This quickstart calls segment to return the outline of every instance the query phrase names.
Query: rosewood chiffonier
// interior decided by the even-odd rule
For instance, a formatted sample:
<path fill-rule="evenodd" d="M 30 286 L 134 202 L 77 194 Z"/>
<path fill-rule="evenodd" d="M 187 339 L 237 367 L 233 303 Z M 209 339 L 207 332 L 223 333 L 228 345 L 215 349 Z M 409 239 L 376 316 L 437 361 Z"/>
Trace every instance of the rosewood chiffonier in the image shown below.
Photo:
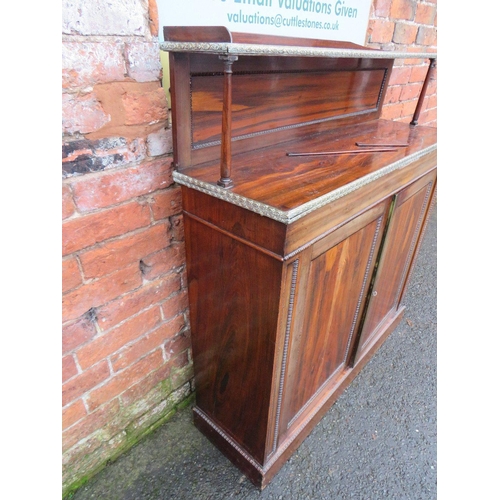
<path fill-rule="evenodd" d="M 185 233 L 192 347 L 196 386 L 195 425 L 258 486 L 264 488 L 400 321 L 404 310 L 402 302 L 436 192 L 436 129 L 416 124 L 436 55 L 427 53 L 398 53 L 369 49 L 349 43 L 232 33 L 225 28 L 165 27 L 162 49 L 169 52 L 170 62 L 175 181 L 181 185 Z M 381 110 L 394 61 L 398 57 L 430 60 L 429 69 L 411 124 L 380 119 Z"/>

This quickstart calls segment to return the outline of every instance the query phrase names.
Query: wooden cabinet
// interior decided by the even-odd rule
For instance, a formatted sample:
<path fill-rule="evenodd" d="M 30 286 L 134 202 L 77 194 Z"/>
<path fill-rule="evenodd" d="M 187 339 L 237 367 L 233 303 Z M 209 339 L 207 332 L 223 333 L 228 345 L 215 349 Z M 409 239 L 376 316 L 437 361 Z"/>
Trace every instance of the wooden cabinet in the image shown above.
<path fill-rule="evenodd" d="M 389 54 L 331 42 L 260 38 L 230 33 L 221 28 L 206 31 L 166 28 L 164 49 L 171 53 L 175 180 L 182 186 L 192 342 L 196 387 L 195 425 L 261 488 L 267 484 L 399 322 L 404 311 L 403 298 L 434 197 L 436 182 L 436 134 L 434 129 L 380 120 L 380 111 L 393 61 Z M 360 143 L 375 144 L 373 151 L 364 151 Z"/>
<path fill-rule="evenodd" d="M 370 298 L 357 353 L 358 357 L 369 349 L 371 342 L 377 337 L 377 333 L 384 328 L 385 323 L 392 320 L 400 307 L 403 295 L 416 255 L 417 245 L 421 238 L 422 228 L 427 216 L 435 185 L 435 175 L 432 173 L 415 182 L 395 195 L 392 202 L 389 225 L 385 243 L 380 255 L 376 273 L 373 278 L 373 285 L 370 291 Z"/>

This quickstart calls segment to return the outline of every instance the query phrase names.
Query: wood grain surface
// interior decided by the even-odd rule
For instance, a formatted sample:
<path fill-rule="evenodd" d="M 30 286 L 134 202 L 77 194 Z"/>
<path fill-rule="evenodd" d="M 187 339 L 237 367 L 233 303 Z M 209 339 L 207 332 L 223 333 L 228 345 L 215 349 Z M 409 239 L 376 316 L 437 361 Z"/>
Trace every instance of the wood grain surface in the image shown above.
<path fill-rule="evenodd" d="M 233 437 L 254 457 L 263 464 L 264 459 L 278 314 L 281 281 L 282 263 L 238 241 L 208 227 L 186 216 L 185 221 L 186 247 L 193 357 L 195 361 L 196 398 L 197 405 Z"/>
<path fill-rule="evenodd" d="M 232 103 L 232 138 L 240 136 L 339 116 L 376 110 L 385 73 L 383 69 L 372 70 L 329 72 L 250 74 L 234 74 L 232 78 L 233 82 Z M 192 94 L 192 114 L 193 146 L 204 142 L 221 141 L 221 123 L 222 117 L 224 76 L 199 76 L 193 75 L 191 84 Z M 236 62 L 234 70 L 238 69 Z"/>
<path fill-rule="evenodd" d="M 282 210 L 289 210 L 320 197 L 393 163 L 436 143 L 436 130 L 428 127 L 410 127 L 406 124 L 383 120 L 375 120 L 369 122 L 301 138 L 289 143 L 284 143 L 233 156 L 232 173 L 234 184 L 232 192 L 263 203 Z M 287 157 L 286 152 L 304 150 L 310 151 L 343 150 L 354 147 L 357 141 L 366 142 L 381 138 L 410 143 L 407 148 L 398 148 L 397 151 L 359 155 L 335 157 Z M 182 170 L 185 174 L 205 182 L 214 183 L 218 180 L 219 170 L 219 162 L 208 162 Z"/>
<path fill-rule="evenodd" d="M 237 60 L 223 62 L 216 54 L 171 54 L 174 167 L 192 179 L 191 187 L 182 186 L 192 347 L 196 387 L 195 424 L 257 485 L 264 488 L 403 317 L 402 300 L 419 247 L 436 186 L 436 129 L 380 119 L 381 108 L 393 63 L 392 59 L 239 56 Z M 171 40 L 295 44 L 324 47 L 329 43 L 231 33 L 224 28 L 194 29 L 169 28 L 165 33 Z M 253 201 L 286 212 L 299 208 L 301 217 L 290 218 L 287 225 L 251 211 Z M 393 150 L 356 153 L 361 144 L 403 144 Z M 287 156 L 299 152 L 355 151 L 347 155 Z M 233 185 L 215 193 L 223 199 L 207 194 L 222 176 Z M 242 207 L 225 200 L 226 192 L 243 198 Z M 209 184 L 200 188 L 198 181 Z"/>

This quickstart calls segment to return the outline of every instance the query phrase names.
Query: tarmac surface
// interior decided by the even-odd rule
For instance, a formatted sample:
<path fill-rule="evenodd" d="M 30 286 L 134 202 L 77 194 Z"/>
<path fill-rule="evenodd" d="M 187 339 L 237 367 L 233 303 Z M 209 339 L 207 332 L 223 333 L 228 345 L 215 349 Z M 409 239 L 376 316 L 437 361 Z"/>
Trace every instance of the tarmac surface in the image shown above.
<path fill-rule="evenodd" d="M 72 500 L 165 500 L 169 499 L 210 500 L 228 499 L 339 500 L 349 499 L 364 500 L 429 500 L 437 498 L 437 366 L 437 214 L 435 208 L 430 218 L 404 302 L 407 308 L 401 323 L 265 489 L 261 492 L 193 426 L 191 407 L 187 407 L 114 462 L 110 464 L 72 496 Z"/>

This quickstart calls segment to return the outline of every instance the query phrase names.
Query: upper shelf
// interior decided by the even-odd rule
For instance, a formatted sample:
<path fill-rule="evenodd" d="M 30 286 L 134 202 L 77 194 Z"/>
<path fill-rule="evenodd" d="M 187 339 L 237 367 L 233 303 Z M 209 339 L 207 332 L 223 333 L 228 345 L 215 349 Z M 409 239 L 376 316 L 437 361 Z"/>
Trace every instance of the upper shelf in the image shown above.
<path fill-rule="evenodd" d="M 399 58 L 410 59 L 437 59 L 437 52 L 410 52 L 388 51 L 368 48 L 348 42 L 343 42 L 323 40 L 231 32 L 224 27 L 182 27 L 168 26 L 163 28 L 165 41 L 160 44 L 161 50 L 169 52 L 193 52 L 223 55 L 248 56 L 312 57 L 339 58 L 395 59 Z"/>
<path fill-rule="evenodd" d="M 395 57 L 429 58 L 430 62 L 411 125 L 416 125 L 433 65 L 437 56 L 433 53 L 396 53 L 366 48 L 347 42 L 292 38 L 229 32 L 225 27 L 164 27 L 165 42 L 161 49 L 169 51 L 172 106 L 174 165 L 177 172 L 176 180 L 180 183 L 189 183 L 217 197 L 223 191 L 227 200 L 251 199 L 279 211 L 279 220 L 289 221 L 304 213 L 302 205 L 316 202 L 316 197 L 331 196 L 326 191 L 338 192 L 342 185 L 362 182 L 398 168 L 435 147 L 435 131 L 413 131 L 414 142 L 404 151 L 376 152 L 372 158 L 365 150 L 355 158 L 289 158 L 284 148 L 294 144 L 303 147 L 302 152 L 333 151 L 329 148 L 351 149 L 363 126 L 377 128 Z M 311 192 L 311 199 L 304 195 L 298 203 L 284 198 L 277 201 L 249 189 L 253 183 L 275 185 L 271 179 L 279 179 L 278 185 L 287 185 L 291 194 L 297 187 L 288 184 L 288 177 L 307 176 L 306 188 L 321 171 L 317 166 L 328 164 L 348 173 L 334 176 L 340 184 L 321 181 Z M 409 131 L 408 125 L 401 124 L 390 127 L 385 125 L 374 138 L 378 140 Z M 351 135 L 348 143 L 336 143 L 337 139 L 349 131 Z M 368 176 L 367 162 L 375 167 Z M 426 144 L 421 144 L 419 133 L 426 137 Z M 325 175 L 330 178 L 333 171 L 329 166 Z"/>

